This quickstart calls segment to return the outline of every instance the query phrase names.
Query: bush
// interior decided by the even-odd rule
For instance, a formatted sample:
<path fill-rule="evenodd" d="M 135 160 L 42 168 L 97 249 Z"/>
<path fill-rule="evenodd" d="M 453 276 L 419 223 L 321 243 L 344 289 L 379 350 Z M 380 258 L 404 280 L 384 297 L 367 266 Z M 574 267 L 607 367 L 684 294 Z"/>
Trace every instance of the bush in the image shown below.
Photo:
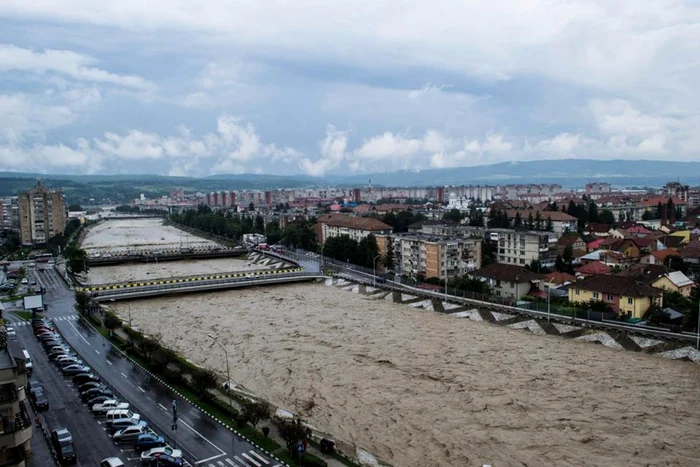
<path fill-rule="evenodd" d="M 310 454 L 305 454 L 302 458 L 302 465 L 306 467 L 327 467 L 327 462 L 317 457 Z"/>

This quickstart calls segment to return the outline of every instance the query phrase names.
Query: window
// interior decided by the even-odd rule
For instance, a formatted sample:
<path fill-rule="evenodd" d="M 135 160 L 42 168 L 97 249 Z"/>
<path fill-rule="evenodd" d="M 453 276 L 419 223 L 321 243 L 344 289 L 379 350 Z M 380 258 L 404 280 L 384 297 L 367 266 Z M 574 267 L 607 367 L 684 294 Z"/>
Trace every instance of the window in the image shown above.
<path fill-rule="evenodd" d="M 501 282 L 500 280 L 496 280 L 496 287 L 501 287 Z"/>
<path fill-rule="evenodd" d="M 606 298 L 608 302 L 609 301 L 613 301 L 613 295 L 611 294 L 607 294 Z"/>
<path fill-rule="evenodd" d="M 599 294 L 598 292 L 594 292 L 593 294 L 593 298 L 595 299 L 599 299 Z"/>
<path fill-rule="evenodd" d="M 632 299 L 634 298 L 629 297 L 627 300 L 627 304 L 629 305 L 633 305 L 634 300 Z"/>
<path fill-rule="evenodd" d="M 501 292 L 497 290 L 496 292 L 496 296 L 501 296 Z"/>
<path fill-rule="evenodd" d="M 525 264 L 525 259 L 521 258 L 520 260 L 520 264 Z"/>
<path fill-rule="evenodd" d="M 524 256 L 525 255 L 525 251 L 523 250 L 521 250 L 520 253 L 520 255 Z"/>
<path fill-rule="evenodd" d="M 580 295 L 580 289 L 575 289 L 575 295 Z"/>

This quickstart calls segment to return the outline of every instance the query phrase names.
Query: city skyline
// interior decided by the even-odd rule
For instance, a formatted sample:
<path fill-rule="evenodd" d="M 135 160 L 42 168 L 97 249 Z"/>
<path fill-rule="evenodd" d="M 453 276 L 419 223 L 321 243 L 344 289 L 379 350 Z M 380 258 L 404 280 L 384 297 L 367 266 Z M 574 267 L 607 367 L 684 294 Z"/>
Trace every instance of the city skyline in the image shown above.
<path fill-rule="evenodd" d="M 44 2 L 7 1 L 0 8 L 0 170 L 48 173 L 142 173 L 201 177 L 213 174 L 257 173 L 324 176 L 474 166 L 503 162 L 553 159 L 698 160 L 700 116 L 693 84 L 699 78 L 697 68 L 687 61 L 699 36 L 700 9 L 680 0 L 654 0 L 641 7 L 632 2 L 494 2 L 465 5 L 455 2 L 425 3 L 361 2 L 328 4 L 322 11 L 308 1 L 283 4 L 208 2 L 122 2 L 114 4 L 77 0 Z"/>

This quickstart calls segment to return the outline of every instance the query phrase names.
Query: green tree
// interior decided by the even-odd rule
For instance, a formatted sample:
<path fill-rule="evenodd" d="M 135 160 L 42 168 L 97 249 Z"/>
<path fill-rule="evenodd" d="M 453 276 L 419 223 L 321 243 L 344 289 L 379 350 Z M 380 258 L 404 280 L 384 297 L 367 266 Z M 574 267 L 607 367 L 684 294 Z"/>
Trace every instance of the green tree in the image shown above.
<path fill-rule="evenodd" d="M 293 456 L 297 444 L 306 438 L 306 430 L 299 419 L 294 420 L 283 420 L 277 426 L 279 435 L 284 441 L 289 454 Z"/>
<path fill-rule="evenodd" d="M 700 309 L 700 286 L 696 286 L 692 288 L 691 293 L 689 299 L 688 298 L 690 307 L 684 314 L 683 320 L 683 324 L 686 328 L 691 329 L 698 330 L 698 312 Z"/>
<path fill-rule="evenodd" d="M 591 222 L 595 223 L 602 222 L 599 217 L 597 204 L 595 202 L 591 201 L 588 205 L 588 221 Z"/>
<path fill-rule="evenodd" d="M 614 215 L 610 210 L 604 209 L 599 215 L 599 222 L 604 224 L 608 224 L 611 225 L 616 223 Z"/>
<path fill-rule="evenodd" d="M 656 304 L 652 304 L 647 310 L 643 316 L 643 320 L 644 319 L 653 325 L 657 325 L 668 321 L 668 317 L 660 306 Z"/>
<path fill-rule="evenodd" d="M 123 321 L 112 312 L 106 312 L 103 324 L 109 330 L 115 330 L 121 327 Z"/>
<path fill-rule="evenodd" d="M 83 208 L 78 204 L 71 204 L 68 206 L 68 210 L 71 211 L 75 212 L 76 211 L 83 211 Z"/>
<path fill-rule="evenodd" d="M 265 235 L 269 244 L 276 244 L 281 240 L 282 236 L 282 232 L 280 228 L 279 222 L 277 219 L 269 221 L 265 227 Z"/>
<path fill-rule="evenodd" d="M 462 219 L 463 217 L 461 212 L 457 209 L 451 209 L 451 210 L 444 213 L 443 215 L 443 219 L 446 220 L 452 220 L 459 223 Z"/>
<path fill-rule="evenodd" d="M 390 235 L 386 240 L 387 243 L 386 252 L 383 258 L 383 263 L 386 271 L 393 271 L 395 265 L 394 264 L 395 259 L 394 258 L 394 244 L 393 240 Z"/>
<path fill-rule="evenodd" d="M 557 255 L 555 263 L 555 267 L 556 271 L 560 272 L 564 272 L 566 267 L 563 259 L 561 255 Z"/>
<path fill-rule="evenodd" d="M 532 213 L 533 212 L 529 212 L 527 220 L 525 224 L 525 229 L 529 231 L 532 230 L 534 230 L 535 227 L 534 220 Z"/>
<path fill-rule="evenodd" d="M 64 252 L 64 256 L 72 273 L 77 274 L 84 272 L 88 272 L 89 270 L 88 262 L 89 260 L 87 253 L 83 250 L 76 246 L 72 245 L 67 247 Z"/>
<path fill-rule="evenodd" d="M 367 268 L 373 268 L 375 264 L 375 258 L 381 261 L 381 258 L 377 258 L 379 251 L 375 235 L 370 234 L 359 242 L 357 249 L 357 264 Z"/>
<path fill-rule="evenodd" d="M 216 374 L 213 370 L 209 369 L 199 369 L 196 373 L 192 375 L 192 384 L 194 389 L 198 392 L 200 399 L 208 398 L 208 390 L 216 387 L 217 382 L 217 378 Z"/>
<path fill-rule="evenodd" d="M 657 205 L 656 212 L 656 219 L 660 219 L 663 218 L 664 209 L 663 205 L 660 200 Z"/>
<path fill-rule="evenodd" d="M 257 426 L 261 421 L 269 420 L 270 416 L 270 403 L 265 400 L 254 401 L 247 399 L 242 402 L 241 413 L 245 420 L 251 424 L 255 430 Z"/>
<path fill-rule="evenodd" d="M 654 216 L 652 212 L 646 209 L 642 215 L 642 220 L 650 220 L 654 219 Z"/>
<path fill-rule="evenodd" d="M 91 301 L 92 299 L 90 293 L 85 291 L 75 291 L 75 305 L 74 307 L 80 315 L 86 316 L 90 313 L 91 307 Z"/>
<path fill-rule="evenodd" d="M 684 274 L 688 272 L 688 268 L 684 261 L 682 257 L 678 255 L 668 255 L 664 260 L 664 265 L 668 267 L 674 271 L 680 271 L 684 273 Z"/>
<path fill-rule="evenodd" d="M 541 211 L 537 210 L 535 216 L 535 223 L 534 221 L 535 230 L 539 231 L 543 230 L 543 223 L 540 212 Z"/>
<path fill-rule="evenodd" d="M 666 214 L 669 221 L 670 221 L 671 217 L 676 213 L 675 205 L 674 205 L 672 197 L 669 197 L 667 202 L 666 205 Z"/>
<path fill-rule="evenodd" d="M 256 233 L 260 233 L 260 234 L 264 233 L 265 229 L 265 225 L 263 217 L 259 214 L 255 217 L 255 224 L 254 229 Z"/>
<path fill-rule="evenodd" d="M 552 232 L 553 232 L 554 228 L 552 220 L 550 216 L 547 216 L 545 227 L 545 231 Z"/>
<path fill-rule="evenodd" d="M 514 218 L 513 224 L 513 228 L 517 230 L 518 229 L 522 228 L 522 221 L 521 216 L 519 212 L 517 212 Z"/>

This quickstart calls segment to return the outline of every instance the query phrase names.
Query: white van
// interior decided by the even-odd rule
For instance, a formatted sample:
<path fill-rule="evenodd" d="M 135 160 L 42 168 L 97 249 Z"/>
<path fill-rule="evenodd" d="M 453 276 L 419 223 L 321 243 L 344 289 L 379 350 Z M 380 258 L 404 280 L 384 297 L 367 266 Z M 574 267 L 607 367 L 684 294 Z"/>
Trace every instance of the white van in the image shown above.
<path fill-rule="evenodd" d="M 27 374 L 27 376 L 31 376 L 33 369 L 33 365 L 29 354 L 27 350 L 23 350 L 23 352 L 25 359 L 25 366 Z"/>
<path fill-rule="evenodd" d="M 123 420 L 140 420 L 140 414 L 133 413 L 131 410 L 125 409 L 114 409 L 108 411 L 106 415 L 106 422 L 107 426 L 111 426 L 115 422 Z"/>

